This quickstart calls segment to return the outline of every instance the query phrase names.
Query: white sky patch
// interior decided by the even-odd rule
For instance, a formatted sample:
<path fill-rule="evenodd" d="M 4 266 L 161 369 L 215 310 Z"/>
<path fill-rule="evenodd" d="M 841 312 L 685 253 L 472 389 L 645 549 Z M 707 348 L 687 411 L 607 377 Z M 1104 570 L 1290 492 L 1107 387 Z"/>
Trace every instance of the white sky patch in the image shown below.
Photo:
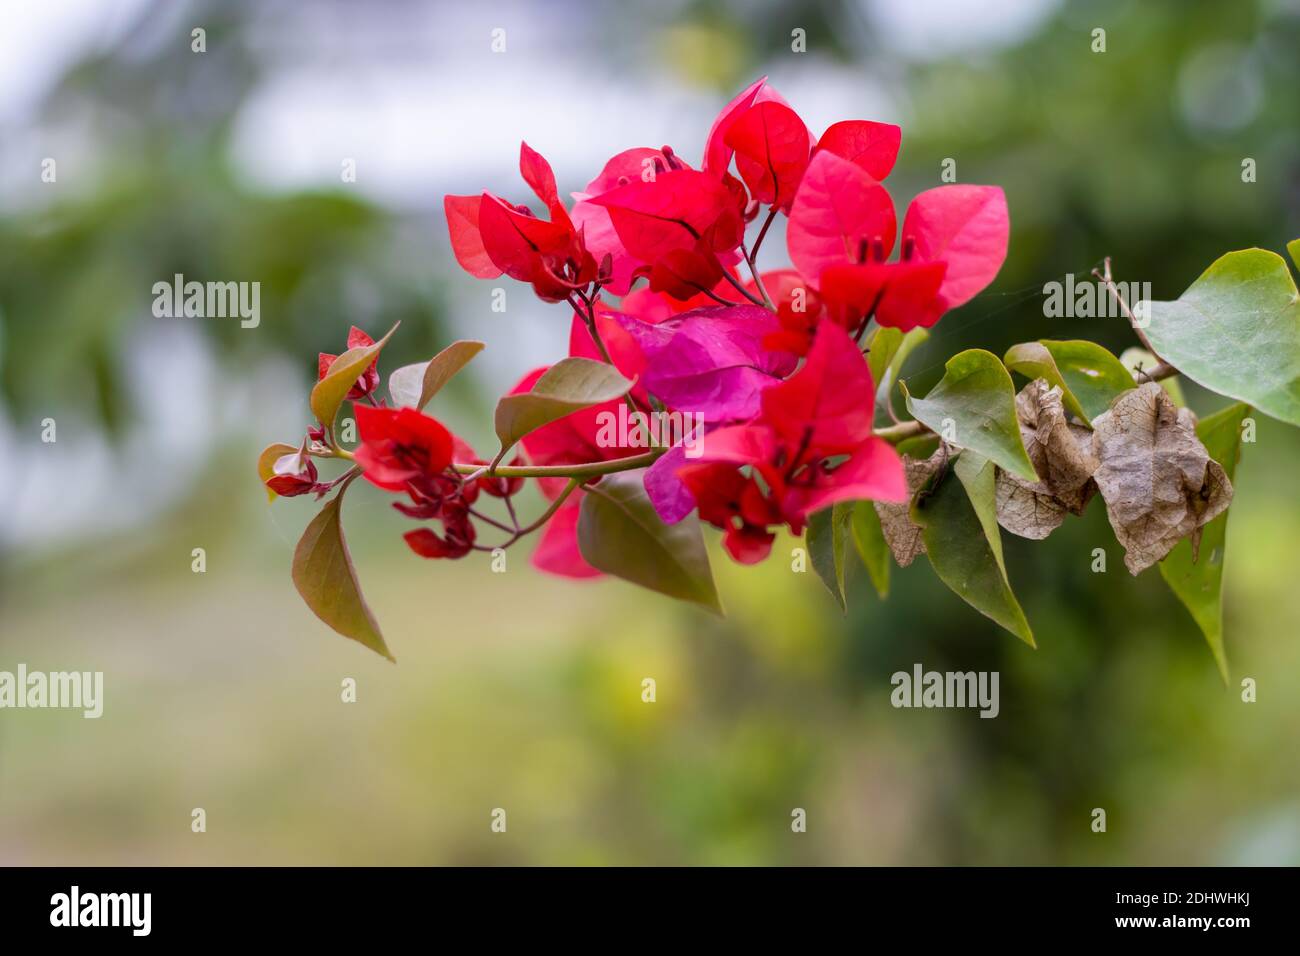
<path fill-rule="evenodd" d="M 997 0 L 993 2 L 973 2 L 969 0 L 858 0 L 872 24 L 881 34 L 881 45 L 892 52 L 919 60 L 934 60 L 957 54 L 1011 46 L 1027 38 L 1061 6 L 1061 0 Z"/>

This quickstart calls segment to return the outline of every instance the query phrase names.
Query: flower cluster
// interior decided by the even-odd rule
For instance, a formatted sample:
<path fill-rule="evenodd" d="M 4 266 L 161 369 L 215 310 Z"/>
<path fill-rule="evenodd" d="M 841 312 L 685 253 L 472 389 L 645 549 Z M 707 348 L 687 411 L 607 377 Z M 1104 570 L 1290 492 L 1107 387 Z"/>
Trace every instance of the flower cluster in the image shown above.
<path fill-rule="evenodd" d="M 483 279 L 505 275 L 530 284 L 541 298 L 573 307 L 569 355 L 606 360 L 637 384 L 625 399 L 641 410 L 688 411 L 708 423 L 703 455 L 689 460 L 680 446 L 666 450 L 644 474 L 645 488 L 661 519 L 672 524 L 692 512 L 724 530 L 724 545 L 734 559 L 748 563 L 766 557 L 779 524 L 799 534 L 810 513 L 846 499 L 905 499 L 902 465 L 890 446 L 872 434 L 875 385 L 859 345 L 869 322 L 902 330 L 931 326 L 948 310 L 969 300 L 994 278 L 1005 256 L 1009 227 L 1005 199 L 997 187 L 949 185 L 922 192 L 909 206 L 899 230 L 893 201 L 883 182 L 894 166 L 902 135 L 897 125 L 857 120 L 837 122 L 815 139 L 799 116 L 764 79 L 750 86 L 723 109 L 710 129 L 698 169 L 668 146 L 630 148 L 612 157 L 566 209 L 549 164 L 525 143 L 520 150 L 520 173 L 543 208 L 533 209 L 491 193 L 444 198 L 452 248 L 463 269 Z M 596 420 L 616 402 L 569 415 L 522 438 L 529 460 L 548 465 L 619 459 L 629 450 L 596 442 Z M 579 553 L 574 533 L 581 492 L 557 509 L 533 561 L 544 569 L 567 575 L 595 574 Z M 791 268 L 757 272 L 757 253 L 777 217 L 783 216 Z M 527 391 L 545 370 L 526 375 L 514 391 Z M 544 492 L 559 496 L 563 480 L 546 480 Z M 761 219 L 753 243 L 747 242 L 747 227 Z"/>
<path fill-rule="evenodd" d="M 370 484 L 401 497 L 393 506 L 422 525 L 404 535 L 410 549 L 427 558 L 453 558 L 510 545 L 535 529 L 542 533 L 532 561 L 543 570 L 577 578 L 599 573 L 578 543 L 585 497 L 601 493 L 600 476 L 639 469 L 645 498 L 664 528 L 693 515 L 723 530 L 723 545 L 735 560 L 749 564 L 766 557 L 780 526 L 800 535 L 812 514 L 844 500 L 905 501 L 908 491 L 899 456 L 873 429 L 876 388 L 863 347 L 869 327 L 905 330 L 930 326 L 992 281 L 1006 253 L 1008 218 L 1001 189 L 951 184 L 923 192 L 909 205 L 900 229 L 886 180 L 902 140 L 898 126 L 861 120 L 838 121 L 818 138 L 764 78 L 724 107 L 709 131 L 698 167 L 669 146 L 631 148 L 613 156 L 571 201 L 562 200 L 551 165 L 526 143 L 520 147 L 519 172 L 536 200 L 534 206 L 493 194 L 446 196 L 444 204 L 453 253 L 464 270 L 484 280 L 506 276 L 529 285 L 539 298 L 571 309 L 567 357 L 555 366 L 532 370 L 502 400 L 508 423 L 518 416 L 513 400 L 535 397 L 527 427 L 509 435 L 490 464 L 422 409 L 431 395 L 429 382 L 455 373 L 444 357 L 394 373 L 387 401 L 379 395 L 378 342 L 354 327 L 342 356 L 321 354 L 312 405 L 318 420 L 299 447 L 273 446 L 264 453 L 263 481 L 275 495 L 323 494 L 360 473 Z M 684 415 L 702 430 L 689 447 L 635 434 L 611 441 L 600 423 L 616 412 L 645 424 L 652 415 Z M 521 526 L 512 500 L 528 477 L 551 503 L 538 521 Z M 782 216 L 789 267 L 760 272 L 757 253 Z M 335 415 L 345 399 L 354 406 L 360 445 L 350 452 L 334 437 Z M 354 470 L 330 482 L 320 482 L 313 456 L 351 459 Z M 504 499 L 509 518 L 478 511 L 480 493 Z M 593 366 L 623 388 L 588 395 Z M 491 545 L 480 540 L 488 525 L 507 535 Z M 502 463 L 517 442 L 526 458 Z"/>

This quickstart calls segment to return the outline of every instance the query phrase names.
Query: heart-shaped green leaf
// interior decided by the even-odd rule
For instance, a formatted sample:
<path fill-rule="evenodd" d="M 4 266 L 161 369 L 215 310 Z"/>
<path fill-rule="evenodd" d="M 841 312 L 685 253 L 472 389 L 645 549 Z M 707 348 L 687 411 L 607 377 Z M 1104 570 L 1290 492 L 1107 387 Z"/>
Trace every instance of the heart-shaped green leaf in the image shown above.
<path fill-rule="evenodd" d="M 547 370 L 537 381 L 529 392 L 505 396 L 498 403 L 495 414 L 495 428 L 503 452 L 533 430 L 581 409 L 619 398 L 631 388 L 633 383 L 624 377 L 612 366 L 606 363 L 578 357 L 570 357 L 561 360 Z"/>
<path fill-rule="evenodd" d="M 371 345 L 350 349 L 334 360 L 325 376 L 316 383 L 310 395 L 310 405 L 319 422 L 331 430 L 338 411 L 348 392 L 369 366 L 399 326 L 400 321 L 380 339 Z"/>
<path fill-rule="evenodd" d="M 652 506 L 643 486 L 643 471 L 633 471 L 606 476 L 595 486 L 588 486 L 583 495 L 577 531 L 580 552 L 591 565 L 599 570 L 674 598 L 695 603 L 721 616 L 722 611 L 697 516 L 693 514 L 673 525 L 666 525 Z"/>
<path fill-rule="evenodd" d="M 1090 424 L 1092 418 L 1104 412 L 1119 393 L 1135 386 L 1133 375 L 1115 356 L 1101 346 L 1087 340 L 1041 340 L 1014 346 L 1004 356 L 1005 367 L 1022 374 L 1031 380 L 1044 377 L 1050 385 L 1061 387 L 1064 405 L 1068 411 Z"/>
<path fill-rule="evenodd" d="M 1201 528 L 1197 560 L 1193 560 L 1193 551 L 1190 540 L 1181 541 L 1159 565 L 1161 575 L 1192 616 L 1204 634 L 1224 681 L 1228 682 L 1228 665 L 1223 640 L 1223 620 L 1221 590 L 1229 509 Z M 1235 470 L 1240 454 L 1243 421 L 1250 412 L 1248 404 L 1236 403 L 1200 421 L 1195 431 L 1211 457 L 1220 464 L 1230 481 L 1235 480 Z"/>
<path fill-rule="evenodd" d="M 912 415 L 951 444 L 974 450 L 1008 471 L 1030 481 L 1039 480 L 1023 446 L 1015 408 L 1015 395 L 1010 375 L 996 356 L 984 350 L 972 349 L 957 354 L 946 363 L 944 376 L 924 399 L 914 399 L 902 385 L 907 408 Z"/>
<path fill-rule="evenodd" d="M 883 600 L 888 597 L 890 578 L 890 553 L 884 537 L 879 515 L 871 501 L 853 502 L 853 514 L 851 522 L 852 537 L 857 551 L 868 572 L 878 596 Z"/>
<path fill-rule="evenodd" d="M 996 516 L 995 473 L 993 462 L 967 449 L 927 487 L 918 494 L 911 510 L 911 519 L 921 527 L 927 555 L 938 577 L 963 600 L 1032 647 L 1036 646 L 1031 629 L 1007 579 Z"/>
<path fill-rule="evenodd" d="M 363 596 L 342 530 L 340 516 L 341 503 L 349 481 L 345 482 L 336 494 L 307 526 L 295 550 L 292 567 L 292 581 L 306 604 L 320 619 L 337 632 L 360 643 L 391 661 L 395 661 Z"/>
<path fill-rule="evenodd" d="M 1147 336 L 1154 350 L 1182 374 L 1213 391 L 1245 402 L 1272 416 L 1294 425 L 1300 425 L 1300 295 L 1284 258 L 1266 249 L 1249 249 L 1226 254 L 1213 263 L 1175 302 L 1149 302 Z"/>
<path fill-rule="evenodd" d="M 484 343 L 473 340 L 456 340 L 427 362 L 416 363 L 398 368 L 389 376 L 388 387 L 390 401 L 396 406 L 406 406 L 422 410 L 444 385 L 485 347 Z"/>
<path fill-rule="evenodd" d="M 267 481 L 275 476 L 274 465 L 282 457 L 299 451 L 298 447 L 278 442 L 269 445 L 260 453 L 257 464 L 257 471 L 268 495 L 268 501 L 273 501 L 277 496 L 276 492 L 270 488 L 265 486 Z"/>
<path fill-rule="evenodd" d="M 841 502 L 830 507 L 814 513 L 808 517 L 805 541 L 813 568 L 837 602 L 842 612 L 847 608 L 845 588 L 845 557 L 850 538 L 850 524 L 853 513 L 853 502 Z"/>

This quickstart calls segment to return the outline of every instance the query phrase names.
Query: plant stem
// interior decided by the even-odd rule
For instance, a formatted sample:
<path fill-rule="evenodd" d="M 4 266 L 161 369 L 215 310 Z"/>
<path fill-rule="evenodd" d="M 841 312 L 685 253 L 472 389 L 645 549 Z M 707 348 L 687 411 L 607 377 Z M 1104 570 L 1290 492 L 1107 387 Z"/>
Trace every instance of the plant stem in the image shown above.
<path fill-rule="evenodd" d="M 1111 260 L 1108 255 L 1103 261 L 1103 270 L 1093 268 L 1092 272 L 1105 286 L 1122 310 L 1143 347 L 1154 356 L 1163 364 L 1167 364 L 1159 356 L 1154 349 L 1127 302 L 1119 291 L 1112 278 L 1111 265 Z"/>
<path fill-rule="evenodd" d="M 874 430 L 873 435 L 884 440 L 891 445 L 896 445 L 907 439 L 924 434 L 931 430 L 919 421 L 912 420 L 898 423 L 894 425 Z"/>
<path fill-rule="evenodd" d="M 751 303 L 758 306 L 764 306 L 764 301 L 760 298 L 754 295 L 744 288 L 742 284 L 731 273 L 724 270 L 723 274 L 725 279 L 747 300 Z"/>
<path fill-rule="evenodd" d="M 552 477 L 585 479 L 649 466 L 666 452 L 667 448 L 656 448 L 639 455 L 599 462 L 591 462 L 574 465 L 556 465 L 522 466 L 507 465 L 498 467 L 494 474 L 503 477 L 542 478 Z M 483 468 L 481 464 L 467 463 L 455 463 L 451 466 L 458 474 L 471 475 Z"/>

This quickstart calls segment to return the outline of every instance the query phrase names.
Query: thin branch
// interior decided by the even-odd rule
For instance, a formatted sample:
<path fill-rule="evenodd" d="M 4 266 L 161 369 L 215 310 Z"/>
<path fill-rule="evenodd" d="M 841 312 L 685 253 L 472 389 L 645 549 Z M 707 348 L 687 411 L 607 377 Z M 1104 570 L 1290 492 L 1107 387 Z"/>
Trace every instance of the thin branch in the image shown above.
<path fill-rule="evenodd" d="M 549 465 L 527 466 L 504 465 L 495 470 L 494 474 L 501 477 L 544 478 L 554 477 L 584 479 L 647 467 L 666 452 L 667 448 L 656 448 L 638 455 L 605 461 L 584 463 L 575 465 Z M 456 472 L 463 475 L 473 475 L 485 466 L 474 463 L 458 463 L 451 465 Z"/>
<path fill-rule="evenodd" d="M 747 300 L 751 303 L 758 306 L 764 306 L 763 300 L 746 290 L 736 277 L 724 269 L 723 275 L 726 280 Z"/>
<path fill-rule="evenodd" d="M 1111 260 L 1108 255 L 1103 261 L 1103 270 L 1094 268 L 1091 273 L 1102 282 L 1120 307 L 1143 347 L 1160 361 L 1163 362 L 1151 344 L 1139 322 L 1113 280 L 1111 268 Z"/>

